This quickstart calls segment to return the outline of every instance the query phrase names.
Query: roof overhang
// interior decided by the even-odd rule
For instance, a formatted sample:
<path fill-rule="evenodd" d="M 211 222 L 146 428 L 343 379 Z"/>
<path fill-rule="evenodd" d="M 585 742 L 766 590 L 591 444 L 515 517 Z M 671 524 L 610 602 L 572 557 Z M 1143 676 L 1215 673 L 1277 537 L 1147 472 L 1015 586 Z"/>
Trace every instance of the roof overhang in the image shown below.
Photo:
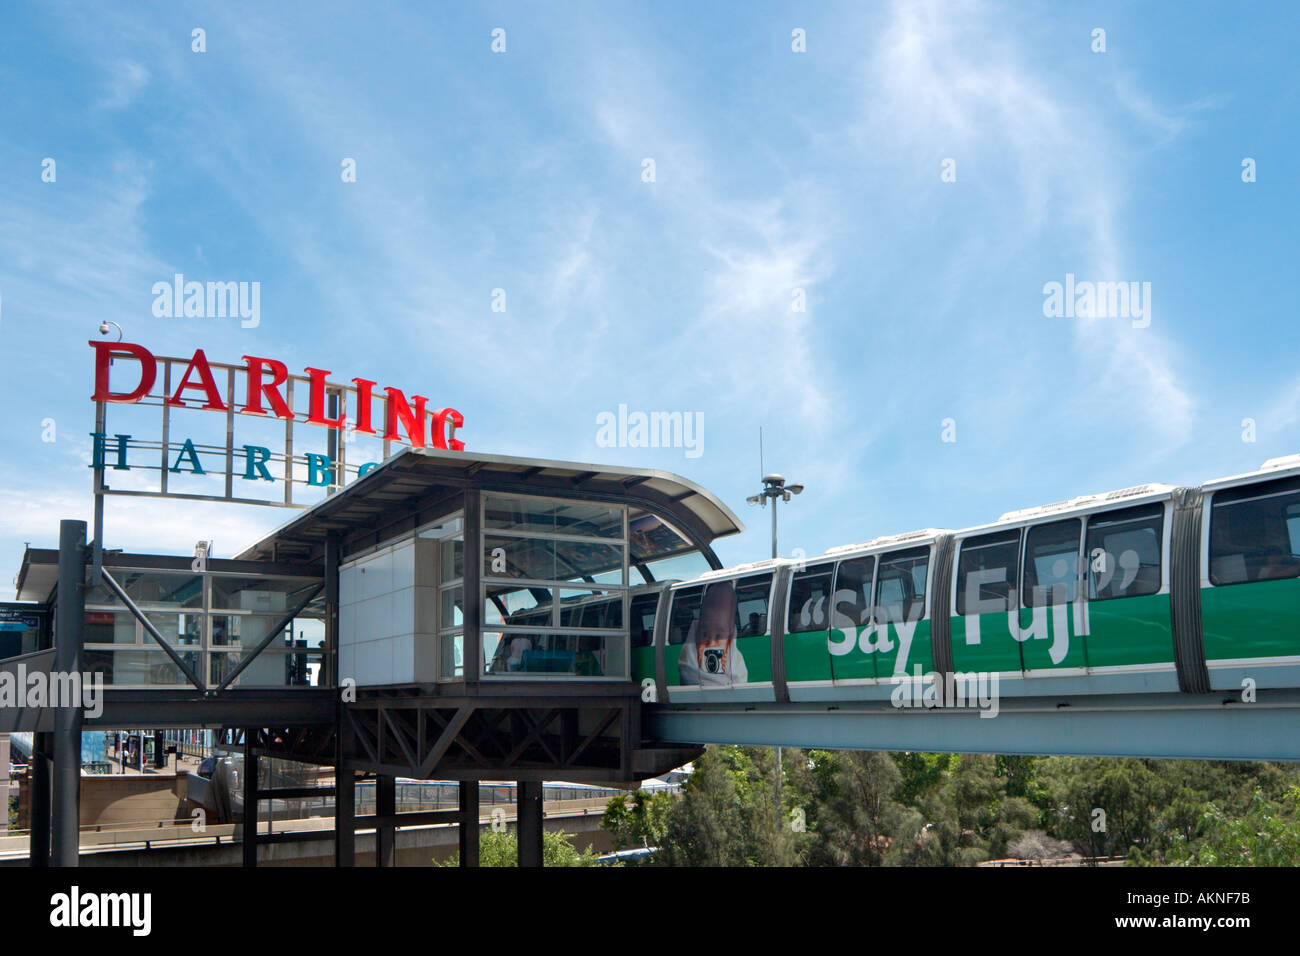
<path fill-rule="evenodd" d="M 743 531 L 743 524 L 716 496 L 685 478 L 658 470 L 438 450 L 405 448 L 359 479 L 300 514 L 236 556 L 240 560 L 313 561 L 322 559 L 326 540 L 334 536 L 342 543 L 344 554 L 388 540 L 439 516 L 460 495 L 471 489 L 627 503 L 657 514 L 689 537 L 692 545 L 703 550 L 716 539 Z"/>

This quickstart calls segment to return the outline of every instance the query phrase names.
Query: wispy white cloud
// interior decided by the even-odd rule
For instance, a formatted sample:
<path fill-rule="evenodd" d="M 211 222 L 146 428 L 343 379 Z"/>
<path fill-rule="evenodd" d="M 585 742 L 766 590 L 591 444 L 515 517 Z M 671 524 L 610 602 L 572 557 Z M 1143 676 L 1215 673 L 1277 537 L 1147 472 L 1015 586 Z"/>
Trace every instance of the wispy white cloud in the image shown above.
<path fill-rule="evenodd" d="M 1132 252 L 1125 231 L 1127 181 L 1124 172 L 1129 146 L 1077 89 L 1027 66 L 1003 13 L 982 3 L 896 2 L 891 20 L 865 70 L 863 117 L 856 140 L 863 149 L 870 145 L 897 163 L 930 163 L 938 180 L 938 157 L 956 158 L 961 188 L 988 192 L 996 205 L 999 193 L 1022 206 L 1022 217 L 997 221 L 998 243 L 979 264 L 984 275 L 1001 260 L 1011 268 L 1022 253 L 1044 242 L 1059 250 L 1062 275 L 1044 275 L 1038 282 L 1061 281 L 1068 270 L 1087 280 L 1142 280 L 1131 266 Z M 1076 320 L 1070 339 L 1079 387 L 1071 404 L 1093 420 L 1113 416 L 1140 424 L 1161 452 L 1188 441 L 1195 423 L 1195 404 L 1179 373 L 1179 354 L 1160 327 L 1172 317 L 1157 311 L 1151 329 L 1133 329 L 1119 319 Z M 1020 375 L 1015 403 L 1060 407 L 1061 375 L 1041 376 L 1041 369 L 1061 366 L 1050 345 L 1031 346 L 1031 336 L 1015 333 Z M 1133 83 L 1119 84 L 1125 108 L 1162 136 L 1175 136 L 1185 128 L 1181 118 L 1158 110 Z M 984 403 L 1001 401 L 982 387 L 970 391 L 962 406 L 982 416 Z M 960 287 L 944 294 L 954 311 L 969 311 L 974 302 L 961 302 Z M 1011 329 L 1042 318 L 1032 314 L 1005 319 Z M 957 349 L 947 358 L 961 364 L 970 358 Z M 943 205 L 949 194 L 930 197 L 933 205 Z M 958 243 L 958 256 L 970 245 Z M 1159 310 L 1159 288 L 1152 291 Z"/>
<path fill-rule="evenodd" d="M 149 83 L 150 71 L 142 64 L 133 60 L 121 60 L 109 66 L 104 96 L 100 103 L 101 108 L 113 110 L 121 109 L 129 105 Z"/>

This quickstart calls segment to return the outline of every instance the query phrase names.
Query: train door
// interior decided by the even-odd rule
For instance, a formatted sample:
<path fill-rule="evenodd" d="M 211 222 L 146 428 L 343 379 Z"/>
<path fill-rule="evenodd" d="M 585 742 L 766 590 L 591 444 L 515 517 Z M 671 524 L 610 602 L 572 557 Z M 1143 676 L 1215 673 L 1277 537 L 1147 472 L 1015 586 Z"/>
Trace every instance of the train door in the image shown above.
<path fill-rule="evenodd" d="M 990 672 L 1019 674 L 1023 670 L 1022 645 L 1010 628 L 1018 622 L 1018 599 L 1016 593 L 1021 545 L 1021 528 L 1007 528 L 958 540 L 951 626 L 951 642 L 954 671 L 960 673 Z"/>
<path fill-rule="evenodd" d="M 830 622 L 835 563 L 828 561 L 810 565 L 792 574 L 787 601 L 786 626 L 783 648 L 787 682 L 826 682 L 833 678 L 833 656 L 842 645 L 827 646 L 830 639 Z"/>
<path fill-rule="evenodd" d="M 1208 509 L 1209 527 L 1201 601 L 1206 661 L 1213 679 L 1216 671 L 1246 662 L 1294 663 L 1300 660 L 1300 476 L 1213 491 Z M 1250 674 L 1261 686 L 1276 685 L 1266 674 Z M 1214 686 L 1241 686 L 1238 680 L 1214 680 Z"/>
<path fill-rule="evenodd" d="M 1175 660 L 1168 593 L 1167 544 L 1167 503 L 1162 501 L 1118 510 L 1091 514 L 1086 518 L 1084 614 L 1088 661 L 1094 672 L 1101 669 L 1151 670 L 1173 668 Z"/>
<path fill-rule="evenodd" d="M 1069 669 L 1085 669 L 1088 665 L 1083 622 L 1083 609 L 1080 603 L 1080 554 L 1083 542 L 1083 521 L 1078 517 L 1029 526 L 1025 533 L 1018 615 L 1019 631 L 1014 636 L 1020 642 L 1023 667 L 1027 673 L 1045 673 Z"/>
<path fill-rule="evenodd" d="M 875 632 L 876 672 L 879 677 L 913 676 L 918 672 L 924 676 L 933 670 L 933 656 L 930 637 L 931 617 L 927 610 L 927 596 L 933 547 L 928 545 L 886 553 L 879 556 L 872 602 L 872 620 Z"/>

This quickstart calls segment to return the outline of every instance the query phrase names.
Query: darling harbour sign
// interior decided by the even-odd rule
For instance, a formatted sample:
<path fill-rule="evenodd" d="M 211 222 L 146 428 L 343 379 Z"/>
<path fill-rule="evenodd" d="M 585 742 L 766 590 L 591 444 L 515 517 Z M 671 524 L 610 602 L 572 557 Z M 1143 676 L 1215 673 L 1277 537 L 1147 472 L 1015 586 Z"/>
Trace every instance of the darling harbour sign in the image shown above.
<path fill-rule="evenodd" d="M 132 343 L 89 341 L 94 353 L 95 430 L 91 434 L 96 494 L 151 495 L 306 508 L 311 502 L 300 497 L 313 488 L 317 498 L 376 467 L 398 444 L 458 451 L 466 446 L 456 436 L 465 419 L 454 407 L 431 408 L 428 399 L 357 376 L 344 383 L 330 379 L 333 372 L 309 366 L 297 375 L 278 359 L 244 354 L 239 365 L 212 362 L 200 348 L 188 358 L 157 356 L 144 346 Z M 119 419 L 126 408 L 137 414 L 125 426 Z M 106 472 L 114 476 L 114 487 L 105 480 Z"/>

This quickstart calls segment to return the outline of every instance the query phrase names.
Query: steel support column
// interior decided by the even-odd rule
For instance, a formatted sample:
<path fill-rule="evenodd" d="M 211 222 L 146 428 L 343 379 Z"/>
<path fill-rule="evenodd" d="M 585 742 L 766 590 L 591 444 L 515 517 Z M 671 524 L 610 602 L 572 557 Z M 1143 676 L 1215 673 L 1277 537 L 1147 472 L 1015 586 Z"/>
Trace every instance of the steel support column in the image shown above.
<path fill-rule="evenodd" d="M 243 818 L 242 825 L 243 867 L 257 867 L 258 817 L 258 758 L 252 748 L 256 733 L 251 727 L 244 730 L 244 778 L 242 782 L 243 798 Z"/>
<path fill-rule="evenodd" d="M 54 716 L 53 748 L 54 752 L 52 818 L 52 856 L 55 866 L 77 867 L 79 859 L 79 829 L 82 707 L 80 701 L 53 701 L 57 706 Z M 82 670 L 85 605 L 86 526 L 84 521 L 62 520 L 60 526 L 57 602 L 57 629 L 54 664 L 55 675 L 64 675 L 63 686 L 68 686 L 68 679 L 75 675 L 78 686 Z"/>
<path fill-rule="evenodd" d="M 324 595 L 325 601 L 324 640 L 325 658 L 323 664 L 321 682 L 324 686 L 337 688 L 339 682 L 338 667 L 339 629 L 339 569 L 341 550 L 337 536 L 331 536 L 326 539 L 324 553 Z"/>
<path fill-rule="evenodd" d="M 540 781 L 517 781 L 517 865 L 521 867 L 543 867 L 543 787 Z"/>
<path fill-rule="evenodd" d="M 483 554 L 481 530 L 482 520 L 481 494 L 478 488 L 472 485 L 465 490 L 463 513 L 464 518 L 463 613 L 463 676 L 466 684 L 480 681 L 483 667 L 481 577 Z"/>
<path fill-rule="evenodd" d="M 480 833 L 479 812 L 479 782 L 475 780 L 459 782 L 459 801 L 460 821 L 458 825 L 459 839 L 459 865 L 463 867 L 478 867 L 480 859 L 479 854 L 479 837 Z"/>
<path fill-rule="evenodd" d="M 48 867 L 50 862 L 51 808 L 51 774 L 50 755 L 53 745 L 51 732 L 33 733 L 33 744 L 30 767 L 31 781 L 29 792 L 30 805 L 29 862 L 32 867 Z"/>
<path fill-rule="evenodd" d="M 379 867 L 391 867 L 396 865 L 395 847 L 396 825 L 380 821 L 376 826 L 375 835 L 375 865 Z M 381 821 L 391 819 L 396 813 L 396 777 L 389 775 L 380 774 L 376 776 L 376 817 Z"/>
<path fill-rule="evenodd" d="M 342 767 L 340 762 L 335 771 L 335 867 L 355 867 L 355 771 Z"/>

